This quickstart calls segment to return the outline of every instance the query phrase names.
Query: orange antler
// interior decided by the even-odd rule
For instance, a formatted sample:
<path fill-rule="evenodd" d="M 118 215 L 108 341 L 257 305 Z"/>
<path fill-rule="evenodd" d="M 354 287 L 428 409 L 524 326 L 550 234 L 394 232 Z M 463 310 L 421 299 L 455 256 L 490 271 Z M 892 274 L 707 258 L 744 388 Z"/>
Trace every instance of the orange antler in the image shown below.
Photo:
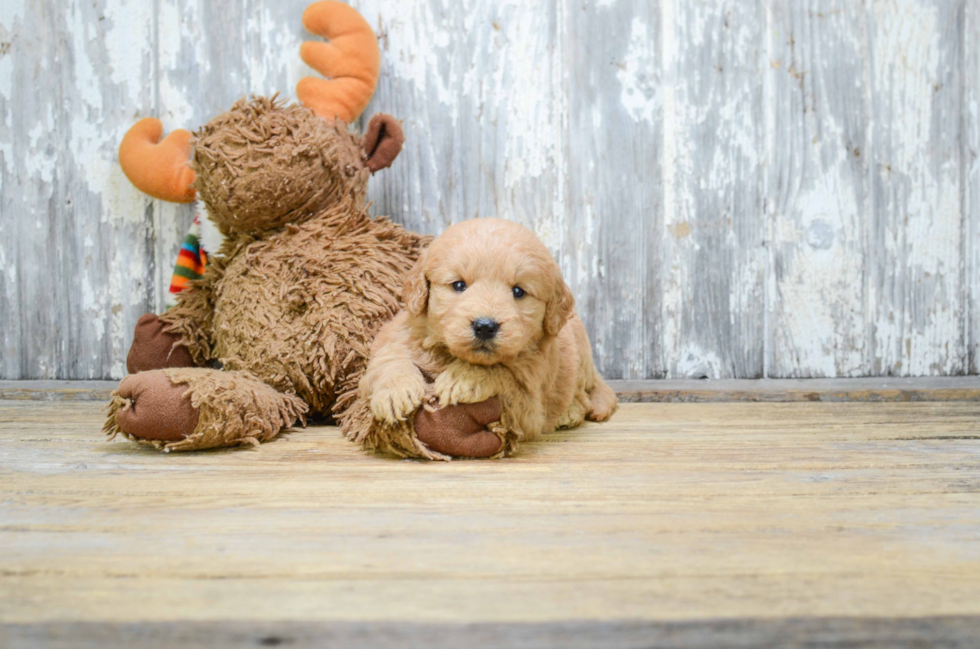
<path fill-rule="evenodd" d="M 304 26 L 309 32 L 327 38 L 330 42 L 304 42 L 301 47 L 301 59 L 330 80 L 304 76 L 297 85 L 297 96 L 303 104 L 325 119 L 340 119 L 350 124 L 364 110 L 373 95 L 380 72 L 380 53 L 375 34 L 361 15 L 347 4 L 333 0 L 321 0 L 308 6 L 302 17 Z"/>
<path fill-rule="evenodd" d="M 195 179 L 195 174 L 187 165 L 190 154 L 189 142 L 191 133 L 183 129 L 175 130 L 160 142 L 163 129 L 160 120 L 153 118 L 144 118 L 131 127 L 124 137 L 119 148 L 119 162 L 127 178 L 139 189 L 150 196 L 167 201 L 185 203 L 194 201 L 197 193 L 191 185 Z"/>

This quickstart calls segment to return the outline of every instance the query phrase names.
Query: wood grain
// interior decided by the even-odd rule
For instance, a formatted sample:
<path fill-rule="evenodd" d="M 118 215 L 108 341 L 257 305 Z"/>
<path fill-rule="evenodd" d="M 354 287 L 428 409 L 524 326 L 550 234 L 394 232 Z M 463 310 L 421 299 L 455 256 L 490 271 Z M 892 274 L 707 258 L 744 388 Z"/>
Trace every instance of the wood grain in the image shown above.
<path fill-rule="evenodd" d="M 683 380 L 643 381 L 610 381 L 611 386 L 621 402 L 709 403 L 746 402 L 837 402 L 980 401 L 980 384 L 975 377 L 936 377 L 930 378 L 786 379 L 744 380 L 733 379 L 713 381 Z"/>
<path fill-rule="evenodd" d="M 667 402 L 672 403 L 709 402 L 719 403 L 745 401 L 754 402 L 787 402 L 810 401 L 839 402 L 920 401 L 980 401 L 980 381 L 975 377 L 937 377 L 917 378 L 898 377 L 892 378 L 818 379 L 766 379 L 756 380 L 734 379 L 709 381 L 693 380 L 608 380 L 609 384 L 622 402 Z M 0 381 L 0 400 L 67 401 L 108 401 L 111 393 L 118 385 L 115 381 Z"/>
<path fill-rule="evenodd" d="M 376 30 L 382 50 L 382 79 L 366 115 L 385 110 L 404 120 L 408 141 L 399 161 L 372 181 L 373 211 L 431 234 L 461 219 L 494 214 L 534 228 L 552 250 L 573 286 L 602 371 L 611 378 L 934 376 L 977 373 L 980 344 L 980 106 L 977 6 L 966 0 L 714 0 L 696 3 L 667 0 L 532 1 L 351 0 Z M 145 311 L 160 311 L 177 249 L 191 218 L 191 209 L 148 200 L 127 183 L 114 155 L 122 134 L 139 116 L 158 115 L 167 128 L 196 128 L 243 95 L 280 93 L 291 100 L 297 79 L 312 72 L 297 57 L 306 0 L 160 0 L 133 5 L 122 0 L 5 2 L 0 14 L 0 378 L 104 379 L 121 377 L 135 319 Z"/>
<path fill-rule="evenodd" d="M 390 460 L 361 454 L 332 427 L 310 427 L 253 450 L 165 455 L 124 441 L 106 442 L 99 436 L 100 405 L 4 401 L 0 409 L 0 622 L 30 625 L 36 634 L 71 621 L 111 634 L 114 625 L 188 622 L 233 633 L 265 624 L 361 623 L 458 625 L 467 624 L 743 621 L 791 625 L 793 619 L 901 619 L 980 615 L 980 455 L 975 425 L 980 403 L 819 404 L 624 404 L 612 422 L 548 436 L 511 460 L 439 464 Z"/>
<path fill-rule="evenodd" d="M 668 377 L 677 378 L 755 378 L 763 376 L 766 253 L 762 200 L 763 126 L 762 119 L 765 14 L 761 3 L 724 0 L 696 3 L 664 0 L 663 20 L 664 51 L 670 56 L 665 65 L 664 153 L 665 221 L 668 229 L 664 236 L 665 282 L 663 320 Z"/>
<path fill-rule="evenodd" d="M 964 66 L 963 70 L 962 127 L 962 160 L 964 200 L 964 238 L 962 244 L 965 255 L 965 275 L 966 331 L 964 337 L 967 343 L 969 373 L 974 374 L 980 373 L 980 47 L 975 46 L 980 40 L 980 5 L 968 2 L 964 5 L 962 47 Z"/>
<path fill-rule="evenodd" d="M 355 4 L 382 35 L 382 78 L 374 99 L 365 113 L 388 112 L 405 121 L 407 143 L 396 165 L 379 175 L 368 192 L 379 214 L 390 214 L 410 228 L 438 235 L 450 223 L 482 216 L 497 216 L 519 221 L 537 232 L 553 252 L 560 251 L 564 170 L 564 96 L 562 91 L 559 11 L 557 3 L 471 0 L 460 2 L 413 0 L 398 3 L 366 0 Z"/>
<path fill-rule="evenodd" d="M 125 179 L 115 160 L 118 142 L 138 111 L 151 109 L 153 97 L 145 80 L 152 76 L 154 55 L 152 4 L 144 3 L 132 8 L 110 0 L 68 3 L 48 1 L 4 4 L 0 62 L 0 135 L 2 214 L 0 218 L 0 376 L 26 378 L 99 378 L 122 374 L 127 345 L 137 318 L 155 305 L 155 283 L 151 281 L 153 232 L 146 215 L 146 202 Z"/>
<path fill-rule="evenodd" d="M 688 649 L 731 647 L 759 649 L 808 649 L 818 639 L 821 647 L 861 647 L 865 649 L 960 649 L 973 646 L 980 635 L 980 616 L 941 616 L 908 618 L 871 618 L 837 617 L 774 619 L 716 619 L 677 622 L 643 621 L 570 621 L 535 623 L 473 623 L 469 624 L 392 622 L 259 622 L 237 621 L 233 624 L 210 622 L 137 622 L 109 624 L 71 622 L 36 624 L 12 624 L 0 626 L 0 639 L 11 645 L 49 648 L 166 647 L 180 646 L 185 649 L 220 649 L 243 646 L 342 647 L 354 649 L 396 646 L 417 649 L 495 648 L 524 649 L 558 648 L 565 649 L 634 649 L 638 647 L 682 647 Z"/>
<path fill-rule="evenodd" d="M 771 243 L 770 342 L 767 375 L 774 377 L 838 377 L 867 375 L 869 355 L 865 343 L 868 334 L 865 265 L 868 259 L 865 216 L 868 211 L 868 139 L 869 109 L 865 100 L 870 75 L 865 11 L 861 4 L 844 0 L 819 0 L 795 3 L 769 2 L 769 57 L 767 75 L 767 206 L 770 211 Z"/>
<path fill-rule="evenodd" d="M 956 374 L 963 372 L 966 359 L 963 297 L 962 190 L 960 137 L 962 104 L 961 45 L 962 2 L 922 0 L 911 2 L 873 2 L 869 10 L 872 67 L 871 110 L 875 117 L 872 139 L 869 290 L 873 331 L 869 341 L 873 351 L 870 373 L 892 375 Z"/>
<path fill-rule="evenodd" d="M 568 3 L 565 8 L 564 63 L 568 79 L 567 173 L 562 256 L 564 274 L 577 298 L 577 309 L 590 332 L 598 368 L 609 378 L 643 378 L 665 376 L 661 318 L 664 271 L 661 238 L 663 231 L 661 164 L 663 133 L 661 55 L 659 2 L 611 2 Z"/>

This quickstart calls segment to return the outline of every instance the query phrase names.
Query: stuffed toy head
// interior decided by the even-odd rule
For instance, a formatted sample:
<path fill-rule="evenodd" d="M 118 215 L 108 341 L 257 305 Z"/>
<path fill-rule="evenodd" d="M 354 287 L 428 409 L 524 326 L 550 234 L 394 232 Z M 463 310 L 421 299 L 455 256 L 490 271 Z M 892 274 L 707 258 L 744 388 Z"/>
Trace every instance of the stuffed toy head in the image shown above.
<path fill-rule="evenodd" d="M 192 169 L 196 176 L 194 185 L 212 220 L 226 236 L 245 234 L 258 235 L 265 231 L 278 229 L 288 223 L 299 224 L 347 198 L 363 204 L 370 172 L 390 165 L 394 155 L 382 161 L 363 146 L 368 137 L 360 138 L 350 133 L 344 120 L 323 120 L 301 105 L 286 105 L 273 99 L 257 98 L 250 101 L 240 100 L 229 111 L 218 116 L 194 134 Z M 402 139 L 400 126 L 390 116 L 378 115 L 372 121 L 368 133 L 384 133 L 386 138 Z"/>
<path fill-rule="evenodd" d="M 375 115 L 362 138 L 350 132 L 347 126 L 364 110 L 374 91 L 379 74 L 380 54 L 373 30 L 353 8 L 333 0 L 323 0 L 310 5 L 303 14 L 304 27 L 331 42 L 306 42 L 300 50 L 304 61 L 331 79 L 303 78 L 296 87 L 302 105 L 288 105 L 274 98 L 243 99 L 193 134 L 180 128 L 163 140 L 160 121 L 149 117 L 133 126 L 122 141 L 119 154 L 121 167 L 134 185 L 153 197 L 178 203 L 202 199 L 213 222 L 225 236 L 254 235 L 303 222 L 346 199 L 364 203 L 369 174 L 392 164 L 405 139 L 399 122 L 388 115 Z M 193 161 L 187 164 L 193 147 Z"/>

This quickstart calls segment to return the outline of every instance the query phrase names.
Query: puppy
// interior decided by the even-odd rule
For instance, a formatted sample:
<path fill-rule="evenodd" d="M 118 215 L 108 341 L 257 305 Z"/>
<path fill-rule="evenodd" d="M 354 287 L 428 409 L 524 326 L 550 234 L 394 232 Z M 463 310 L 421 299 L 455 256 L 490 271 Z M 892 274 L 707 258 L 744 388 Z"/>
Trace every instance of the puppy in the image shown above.
<path fill-rule="evenodd" d="M 616 397 L 594 368 L 589 341 L 581 321 L 574 312 L 574 299 L 549 251 L 530 230 L 513 222 L 483 217 L 453 225 L 430 245 L 406 278 L 403 293 L 404 309 L 380 331 L 360 386 L 361 398 L 368 400 L 372 417 L 379 426 L 396 427 L 409 421 L 422 406 L 437 399 L 440 407 L 500 400 L 499 419 L 480 432 L 498 439 L 424 438 L 418 424 L 415 430 L 429 449 L 451 456 L 490 456 L 511 450 L 518 441 L 530 440 L 542 433 L 579 426 L 585 419 L 602 422 L 611 416 L 617 405 Z"/>

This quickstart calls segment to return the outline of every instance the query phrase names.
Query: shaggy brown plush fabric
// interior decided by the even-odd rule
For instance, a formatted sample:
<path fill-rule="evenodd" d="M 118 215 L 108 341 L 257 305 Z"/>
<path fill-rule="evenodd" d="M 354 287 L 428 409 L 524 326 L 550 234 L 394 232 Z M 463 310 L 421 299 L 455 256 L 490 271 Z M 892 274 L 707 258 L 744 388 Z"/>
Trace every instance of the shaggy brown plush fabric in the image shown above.
<path fill-rule="evenodd" d="M 283 429 L 291 426 L 298 420 L 302 421 L 308 407 L 297 396 L 278 392 L 247 372 L 231 372 L 202 368 L 147 371 L 131 376 L 113 393 L 104 430 L 111 439 L 120 433 L 129 439 L 168 451 L 199 449 L 237 445 L 255 445 L 273 438 Z M 188 437 L 168 435 L 166 439 L 148 439 L 135 436 L 125 428 L 126 423 L 134 424 L 141 430 L 150 430 L 160 426 L 154 422 L 167 422 L 167 426 L 181 425 L 186 422 L 187 414 L 182 399 L 187 399 L 192 409 L 197 412 L 197 421 Z M 161 399 L 156 396 L 161 392 L 152 390 L 163 376 L 173 386 L 187 386 L 179 400 L 173 398 L 173 392 L 168 390 Z M 170 424 L 176 413 L 179 424 Z"/>
<path fill-rule="evenodd" d="M 329 413 L 336 396 L 355 388 L 377 330 L 400 309 L 396 288 L 427 240 L 383 219 L 371 219 L 347 200 L 305 224 L 288 227 L 263 239 L 242 241 L 231 257 L 210 268 L 201 282 L 213 287 L 210 301 L 196 290 L 161 317 L 171 332 L 186 335 L 185 342 L 196 359 L 220 359 L 225 369 L 249 371 L 277 389 L 299 395 L 317 412 Z M 211 331 L 205 342 L 199 336 L 207 330 Z"/>
<path fill-rule="evenodd" d="M 264 232 L 307 221 L 348 196 L 357 204 L 363 203 L 370 171 L 365 165 L 359 141 L 348 133 L 346 123 L 322 120 L 303 106 L 261 97 L 251 101 L 239 100 L 229 111 L 218 116 L 194 134 L 192 168 L 196 174 L 195 186 L 201 199 L 207 204 L 210 217 L 226 236 Z"/>
<path fill-rule="evenodd" d="M 141 321 L 130 369 L 144 371 L 129 379 L 113 398 L 106 429 L 173 451 L 265 441 L 307 410 L 343 419 L 355 397 L 372 339 L 398 309 L 402 279 L 430 240 L 366 214 L 366 187 L 370 174 L 393 163 L 405 139 L 400 123 L 389 115 L 375 115 L 362 139 L 347 129 L 369 102 L 379 76 L 380 54 L 374 31 L 358 12 L 342 2 L 324 0 L 311 4 L 303 14 L 304 27 L 330 42 L 304 42 L 300 56 L 328 79 L 305 77 L 297 86 L 297 95 L 306 107 L 267 98 L 243 99 L 193 134 L 179 130 L 161 142 L 162 127 L 158 120 L 144 120 L 130 129 L 120 148 L 120 164 L 136 187 L 166 200 L 192 200 L 196 192 L 226 240 L 219 251 L 211 251 L 204 276 L 179 295 L 177 306 L 155 320 Z M 221 365 L 225 371 L 193 370 L 177 374 L 160 368 L 173 364 L 192 364 L 202 368 Z M 454 421 L 449 409 L 421 425 Z M 180 411 L 178 421 L 165 421 L 167 404 Z M 185 394 L 174 387 L 187 383 L 193 408 L 187 409 Z M 193 146 L 193 159 L 188 169 L 189 146 Z"/>
<path fill-rule="evenodd" d="M 370 218 L 365 205 L 366 183 L 371 175 L 360 140 L 341 123 L 328 123 L 301 106 L 288 106 L 271 98 L 240 102 L 195 133 L 194 167 L 199 194 L 227 241 L 210 259 L 204 276 L 178 295 L 177 305 L 160 316 L 164 333 L 180 338 L 175 351 L 187 354 L 199 368 L 220 362 L 225 371 L 196 370 L 191 374 L 168 374 L 173 380 L 190 384 L 201 418 L 194 435 L 166 445 L 167 450 L 185 450 L 266 440 L 306 411 L 341 418 L 353 400 L 375 334 L 399 310 L 402 281 L 431 238 L 411 233 L 383 218 Z M 115 399 L 107 430 L 145 438 L 114 415 L 125 402 Z M 269 416 L 267 425 L 260 426 L 254 417 Z M 378 133 L 376 141 L 390 139 L 390 134 Z M 162 441 L 146 440 L 161 448 Z M 239 407 L 245 420 L 234 414 Z"/>

